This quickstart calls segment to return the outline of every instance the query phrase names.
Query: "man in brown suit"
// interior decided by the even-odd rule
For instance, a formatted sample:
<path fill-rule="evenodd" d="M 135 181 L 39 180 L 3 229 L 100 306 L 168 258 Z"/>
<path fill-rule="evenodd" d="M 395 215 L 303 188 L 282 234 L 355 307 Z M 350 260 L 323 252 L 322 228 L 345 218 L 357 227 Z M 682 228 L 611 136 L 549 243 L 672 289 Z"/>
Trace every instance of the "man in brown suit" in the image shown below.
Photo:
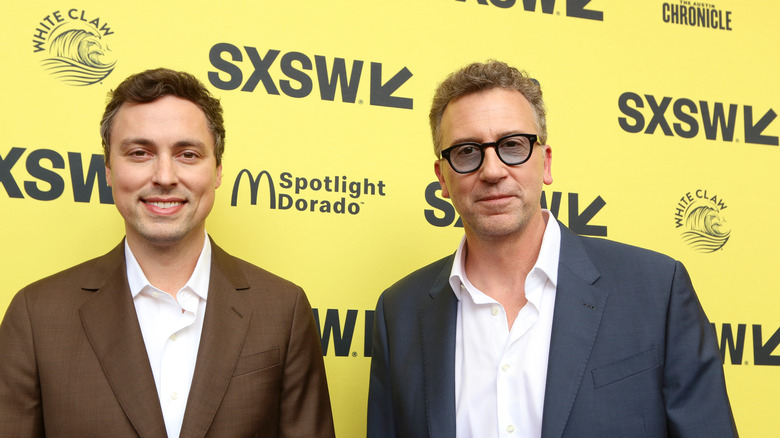
<path fill-rule="evenodd" d="M 107 173 L 116 205 L 125 222 L 126 239 L 107 254 L 37 282 L 21 290 L 12 301 L 0 326 L 0 437 L 60 436 L 225 437 L 330 437 L 335 434 L 319 338 L 308 300 L 300 287 L 224 252 L 206 235 L 205 222 L 221 180 L 221 158 L 225 133 L 220 103 L 190 74 L 159 68 L 130 76 L 111 93 L 101 126 Z"/>

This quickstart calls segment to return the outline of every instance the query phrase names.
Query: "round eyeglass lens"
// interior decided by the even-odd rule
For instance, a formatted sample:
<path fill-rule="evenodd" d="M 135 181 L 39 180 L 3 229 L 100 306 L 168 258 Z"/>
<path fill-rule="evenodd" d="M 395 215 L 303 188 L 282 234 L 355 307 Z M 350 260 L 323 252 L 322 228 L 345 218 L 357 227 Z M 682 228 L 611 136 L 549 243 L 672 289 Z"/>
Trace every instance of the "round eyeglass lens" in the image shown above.
<path fill-rule="evenodd" d="M 450 161 L 454 168 L 459 171 L 470 171 L 475 169 L 480 165 L 482 158 L 482 153 L 477 145 L 471 145 L 467 144 L 454 148 L 450 153 Z"/>
<path fill-rule="evenodd" d="M 531 147 L 530 140 L 525 137 L 519 136 L 505 139 L 498 145 L 497 151 L 502 160 L 508 164 L 518 164 L 523 162 L 528 158 Z"/>

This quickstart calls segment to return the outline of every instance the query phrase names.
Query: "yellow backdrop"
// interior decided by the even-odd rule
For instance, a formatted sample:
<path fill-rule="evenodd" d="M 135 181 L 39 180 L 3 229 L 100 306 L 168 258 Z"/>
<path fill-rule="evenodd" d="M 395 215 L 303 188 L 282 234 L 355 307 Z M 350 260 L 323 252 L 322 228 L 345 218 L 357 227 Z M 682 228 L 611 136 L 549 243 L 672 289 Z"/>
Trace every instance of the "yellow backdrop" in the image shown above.
<path fill-rule="evenodd" d="M 303 285 L 316 311 L 322 334 L 338 436 L 364 436 L 370 348 L 366 343 L 376 299 L 383 289 L 405 274 L 454 250 L 462 234 L 453 210 L 436 189 L 427 113 L 434 87 L 448 73 L 470 61 L 497 58 L 527 70 L 543 85 L 548 106 L 555 183 L 545 190 L 545 202 L 563 222 L 582 234 L 598 235 L 664 252 L 685 262 L 722 345 L 728 388 L 740 433 L 748 437 L 777 436 L 773 395 L 780 392 L 780 339 L 778 278 L 774 251 L 780 244 L 774 221 L 780 189 L 777 109 L 780 105 L 778 3 L 755 0 L 671 1 L 543 0 L 242 1 L 7 1 L 0 17 L 3 107 L 0 146 L 0 200 L 2 231 L 0 310 L 5 308 L 15 292 L 32 281 L 108 251 L 123 238 L 123 225 L 104 187 L 98 125 L 107 92 L 130 74 L 159 65 L 192 72 L 207 84 L 224 104 L 227 132 L 223 183 L 207 228 L 226 250 Z"/>

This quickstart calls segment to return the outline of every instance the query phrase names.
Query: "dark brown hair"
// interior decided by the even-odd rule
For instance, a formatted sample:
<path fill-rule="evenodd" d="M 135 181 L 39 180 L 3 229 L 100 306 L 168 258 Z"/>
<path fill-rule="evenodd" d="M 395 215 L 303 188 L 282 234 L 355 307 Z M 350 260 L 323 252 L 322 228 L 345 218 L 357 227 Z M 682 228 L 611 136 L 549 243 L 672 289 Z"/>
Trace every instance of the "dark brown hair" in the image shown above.
<path fill-rule="evenodd" d="M 110 166 L 110 138 L 114 120 L 122 104 L 126 102 L 139 103 L 148 103 L 167 95 L 171 95 L 189 100 L 202 109 L 206 116 L 208 128 L 214 136 L 215 146 L 215 154 L 217 165 L 221 164 L 221 160 L 224 149 L 225 129 L 223 123 L 223 111 L 219 100 L 214 97 L 197 78 L 187 72 L 179 72 L 163 68 L 146 71 L 132 75 L 123 81 L 116 89 L 109 92 L 107 105 L 101 121 L 100 130 L 106 165 Z"/>

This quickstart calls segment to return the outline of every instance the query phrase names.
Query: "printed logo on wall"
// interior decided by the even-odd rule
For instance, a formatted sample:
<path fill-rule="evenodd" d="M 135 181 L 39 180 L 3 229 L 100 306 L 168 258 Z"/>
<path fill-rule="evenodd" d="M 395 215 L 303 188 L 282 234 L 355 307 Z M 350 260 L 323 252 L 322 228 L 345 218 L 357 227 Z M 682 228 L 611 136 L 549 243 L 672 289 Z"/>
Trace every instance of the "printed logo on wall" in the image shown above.
<path fill-rule="evenodd" d="M 107 77 L 114 69 L 116 61 L 104 38 L 114 33 L 105 21 L 82 10 L 76 8 L 67 10 L 57 10 L 47 15 L 37 24 L 33 34 L 33 53 L 40 53 L 43 58 L 40 62 L 45 71 L 66 84 L 76 86 L 86 86 L 98 83 Z"/>
<path fill-rule="evenodd" d="M 717 195 L 710 196 L 706 190 L 699 189 L 684 194 L 679 200 L 675 209 L 674 220 L 676 228 L 684 228 L 680 236 L 686 244 L 698 252 L 711 253 L 723 248 L 730 236 L 731 230 L 725 219 L 722 211 L 728 207 Z"/>
<path fill-rule="evenodd" d="M 268 49 L 263 56 L 256 47 L 243 45 L 243 50 L 237 46 L 226 42 L 213 45 L 209 53 L 209 60 L 216 71 L 208 71 L 208 78 L 211 85 L 222 90 L 236 90 L 241 86 L 241 92 L 251 92 L 264 89 L 268 95 L 284 95 L 295 98 L 305 98 L 314 92 L 316 82 L 322 101 L 335 101 L 339 87 L 341 102 L 364 104 L 364 99 L 358 99 L 358 91 L 369 87 L 369 105 L 413 110 L 413 99 L 395 95 L 396 91 L 413 76 L 412 72 L 405 66 L 393 73 L 393 69 L 388 70 L 381 62 L 371 62 L 368 71 L 368 78 L 363 74 L 364 60 L 353 60 L 350 68 L 345 57 L 334 57 L 332 62 L 322 55 L 310 56 L 298 51 L 290 51 L 283 54 L 280 50 Z M 283 76 L 277 80 L 271 72 L 271 67 L 277 65 Z M 244 51 L 248 62 L 244 61 Z M 261 82 L 263 88 L 257 88 Z M 249 75 L 249 68 L 253 69 Z"/>
<path fill-rule="evenodd" d="M 714 3 L 686 0 L 677 0 L 677 2 L 666 2 L 662 3 L 662 18 L 665 23 L 675 24 L 693 27 L 730 31 L 732 30 L 732 11 L 718 9 Z"/>
<path fill-rule="evenodd" d="M 555 218 L 564 221 L 569 229 L 577 234 L 583 235 L 607 237 L 607 226 L 590 223 L 606 204 L 606 201 L 598 194 L 586 207 L 580 211 L 581 200 L 588 202 L 586 197 L 577 193 L 568 193 L 566 197 L 567 201 L 566 209 L 561 207 L 563 193 L 555 191 L 549 193 L 544 191 L 541 193 L 540 204 L 541 208 L 549 210 Z M 463 227 L 463 223 L 450 200 L 440 196 L 441 188 L 439 181 L 432 181 L 425 189 L 425 200 L 431 208 L 424 210 L 424 217 L 429 224 L 436 227 Z"/>
<path fill-rule="evenodd" d="M 565 15 L 569 17 L 599 21 L 604 21 L 604 12 L 600 10 L 590 9 L 586 8 L 591 0 L 566 0 Z M 537 4 L 536 0 L 523 0 L 521 5 L 515 0 L 477 0 L 476 4 L 484 6 L 492 6 L 501 9 L 508 9 L 513 8 L 518 9 L 522 8 L 525 12 L 535 12 L 537 8 Z M 561 5 L 556 10 L 556 0 L 541 0 L 540 4 L 542 13 L 561 15 Z M 454 0 L 458 2 L 465 2 L 468 0 Z"/>
<path fill-rule="evenodd" d="M 640 95 L 634 92 L 624 92 L 618 98 L 618 108 L 625 117 L 618 117 L 618 123 L 626 133 L 643 133 L 651 135 L 659 131 L 666 136 L 672 137 L 677 136 L 688 139 L 704 136 L 708 140 L 721 140 L 727 142 L 740 142 L 739 134 L 743 134 L 744 143 L 778 146 L 778 136 L 764 134 L 778 116 L 771 107 L 759 117 L 763 108 L 758 106 L 702 100 L 695 101 L 688 98 L 673 98 L 669 96 L 658 97 L 651 94 Z M 648 108 L 652 114 L 648 114 L 639 109 Z M 738 124 L 743 124 L 740 130 Z"/>
<path fill-rule="evenodd" d="M 295 176 L 290 172 L 283 172 L 278 175 L 279 183 L 275 184 L 274 179 L 269 171 L 262 170 L 254 174 L 248 169 L 243 169 L 237 174 L 231 196 L 231 206 L 237 207 L 239 198 L 239 186 L 245 174 L 249 183 L 249 192 L 243 191 L 249 195 L 250 205 L 257 205 L 258 194 L 261 180 L 267 180 L 269 209 L 274 210 L 287 210 L 303 212 L 326 213 L 356 215 L 361 212 L 361 208 L 365 203 L 364 199 L 378 196 L 382 197 L 386 196 L 386 185 L 384 181 L 366 178 L 353 179 L 343 175 L 320 175 L 313 177 Z"/>

